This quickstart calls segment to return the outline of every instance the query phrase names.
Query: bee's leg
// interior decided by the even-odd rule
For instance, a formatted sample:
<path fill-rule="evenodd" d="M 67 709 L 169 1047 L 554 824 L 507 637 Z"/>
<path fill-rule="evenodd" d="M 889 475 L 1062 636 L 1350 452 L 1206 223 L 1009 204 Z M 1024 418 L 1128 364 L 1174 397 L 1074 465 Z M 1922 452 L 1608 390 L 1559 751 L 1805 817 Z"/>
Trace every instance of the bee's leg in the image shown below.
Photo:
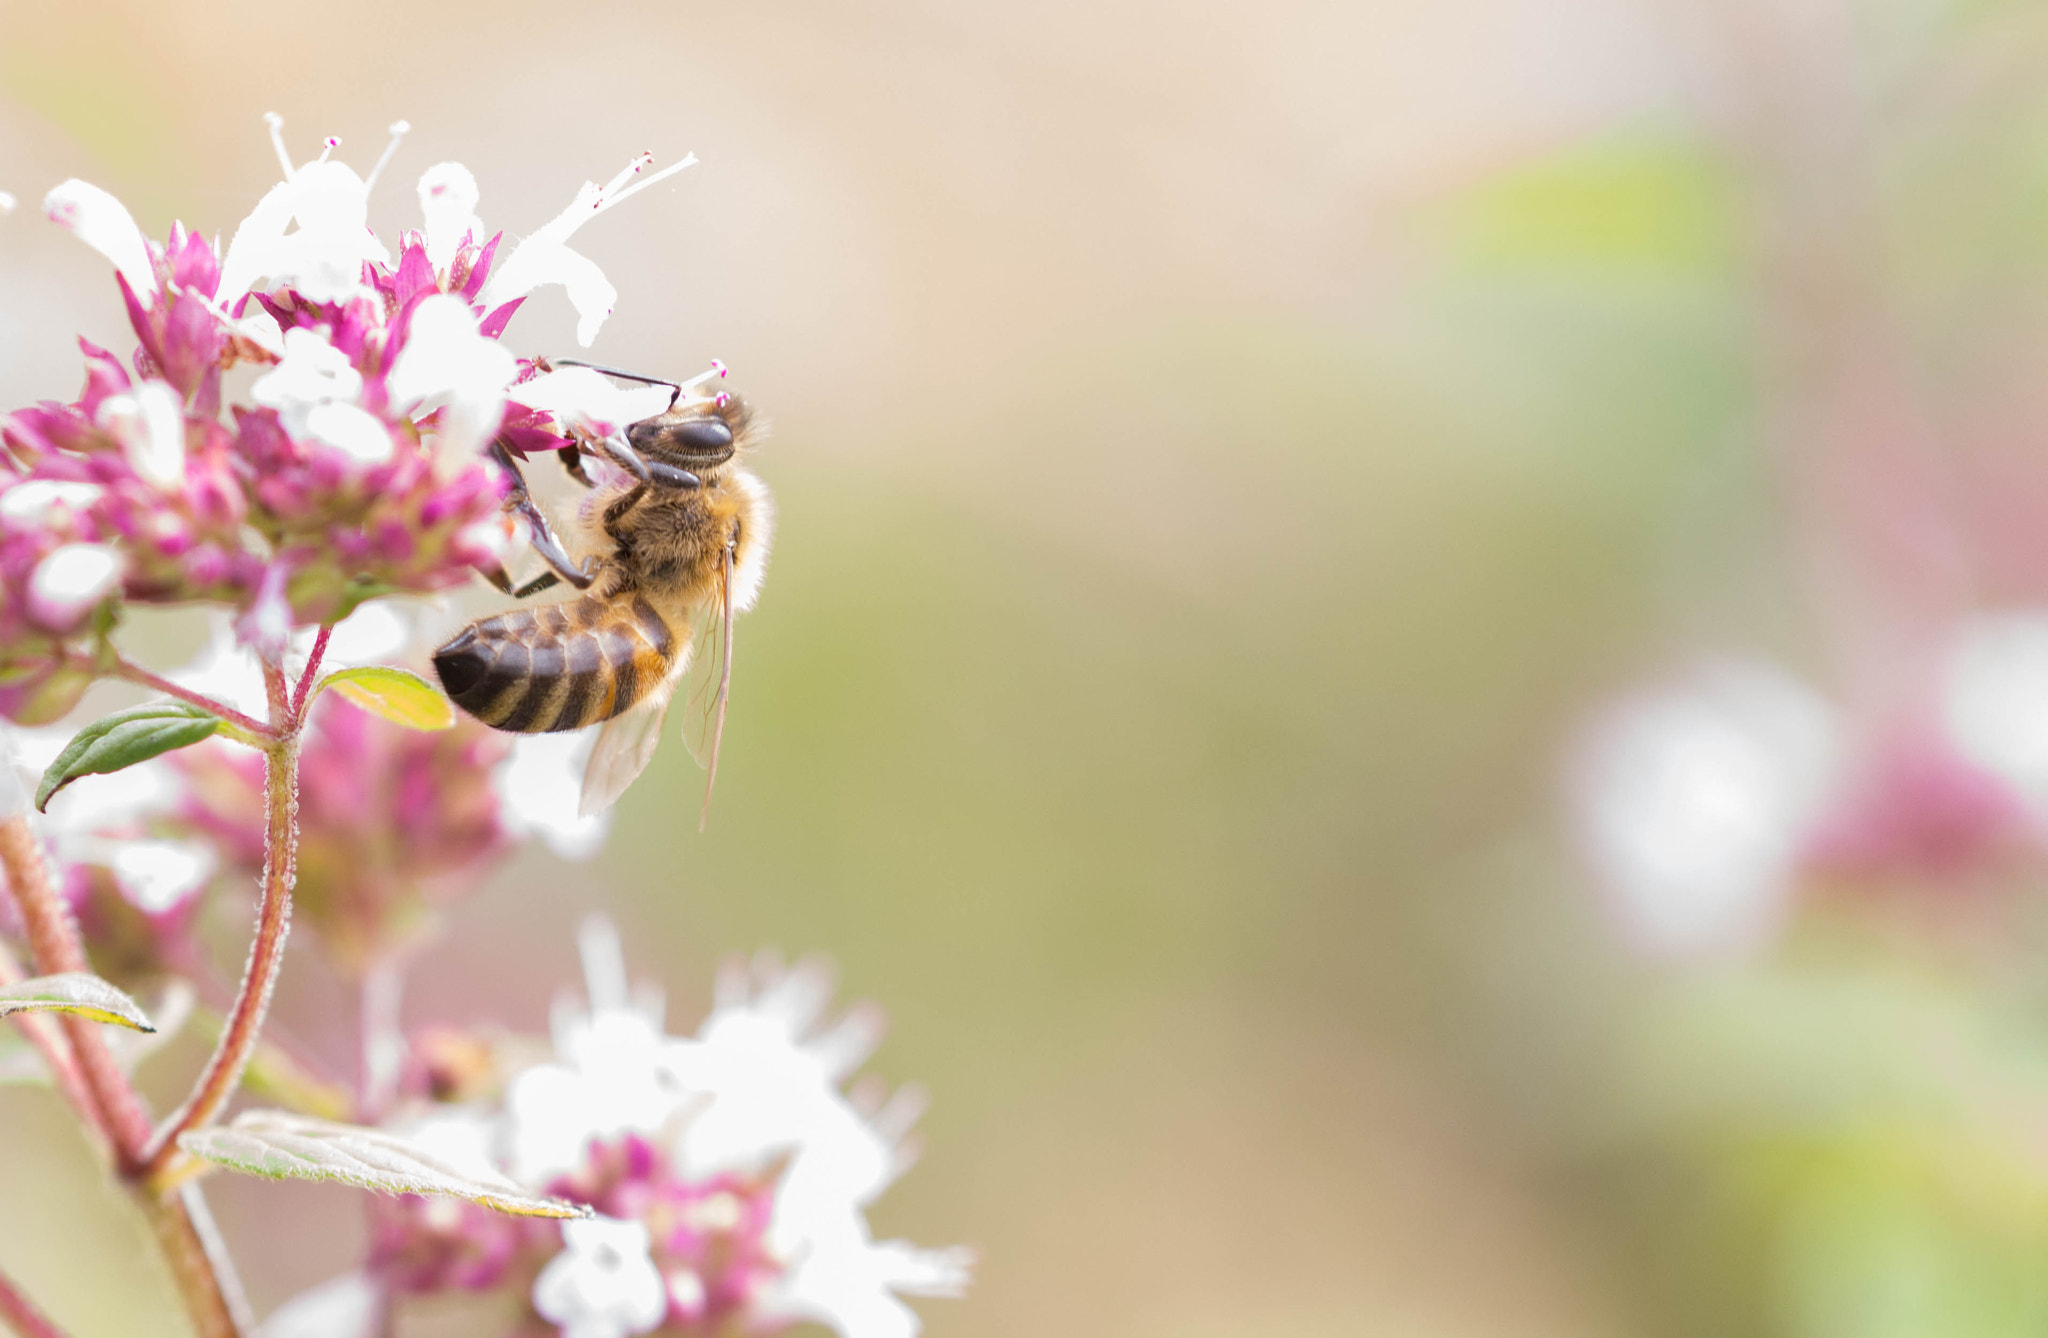
<path fill-rule="evenodd" d="M 615 433 L 602 440 L 601 447 L 606 455 L 632 475 L 637 482 L 644 485 L 650 480 L 649 468 L 642 458 L 628 443 L 623 433 Z"/>
<path fill-rule="evenodd" d="M 490 449 L 493 458 L 510 473 L 514 481 L 514 487 L 504 500 L 505 509 L 519 515 L 528 522 L 532 544 L 535 550 L 561 578 L 579 590 L 588 588 L 595 576 L 595 562 L 578 565 L 568 554 L 554 533 L 544 514 L 532 500 L 517 462 L 501 441 L 494 441 Z M 501 570 L 495 579 L 486 571 L 485 576 L 508 593 L 513 593 Z"/>
<path fill-rule="evenodd" d="M 523 599 L 559 584 L 562 578 L 554 571 L 547 571 L 515 590 L 507 588 L 507 592 L 517 599 Z"/>
<path fill-rule="evenodd" d="M 581 453 L 578 448 L 572 446 L 558 449 L 557 456 L 563 468 L 568 475 L 587 489 L 593 486 L 592 481 L 583 467 Z"/>
<path fill-rule="evenodd" d="M 623 544 L 624 540 L 617 530 L 618 523 L 638 504 L 648 490 L 648 485 L 641 483 L 608 505 L 602 515 L 602 526 L 607 535 Z"/>

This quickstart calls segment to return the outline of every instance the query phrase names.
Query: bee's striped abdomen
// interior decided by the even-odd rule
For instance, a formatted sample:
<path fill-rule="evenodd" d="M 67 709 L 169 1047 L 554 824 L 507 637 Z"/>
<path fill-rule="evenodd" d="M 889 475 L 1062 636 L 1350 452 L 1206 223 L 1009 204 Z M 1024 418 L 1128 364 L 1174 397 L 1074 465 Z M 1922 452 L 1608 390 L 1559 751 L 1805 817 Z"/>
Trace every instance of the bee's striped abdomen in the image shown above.
<path fill-rule="evenodd" d="M 474 623 L 435 651 L 434 664 L 445 689 L 456 704 L 486 724 L 509 731 L 531 733 L 572 730 L 618 716 L 665 677 L 678 652 L 676 633 L 637 592 L 623 599 L 589 596 L 537 608 L 512 610 Z"/>

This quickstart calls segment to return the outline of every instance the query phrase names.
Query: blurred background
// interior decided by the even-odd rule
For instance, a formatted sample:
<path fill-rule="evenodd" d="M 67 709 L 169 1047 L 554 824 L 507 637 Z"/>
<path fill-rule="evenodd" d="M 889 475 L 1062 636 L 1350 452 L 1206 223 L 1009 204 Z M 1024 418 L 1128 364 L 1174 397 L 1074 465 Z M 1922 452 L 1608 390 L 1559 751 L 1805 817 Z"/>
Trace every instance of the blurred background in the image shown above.
<path fill-rule="evenodd" d="M 0 2 L 0 183 L 22 206 L 0 222 L 0 404 L 75 393 L 78 333 L 116 344 L 124 324 L 103 260 L 39 218 L 41 193 L 73 174 L 114 191 L 156 237 L 176 218 L 225 236 L 277 174 L 260 115 L 276 110 L 299 157 L 329 133 L 366 169 L 396 118 L 414 126 L 371 206 L 381 236 L 417 224 L 417 174 L 451 157 L 476 171 L 487 225 L 527 232 L 642 148 L 703 164 L 578 234 L 622 296 L 591 357 L 663 374 L 722 358 L 774 424 L 757 468 L 778 495 L 782 528 L 760 608 L 740 623 L 733 711 L 709 831 L 692 831 L 702 773 L 667 746 L 590 865 L 531 852 L 450 917 L 407 1016 L 543 1027 L 548 996 L 576 976 L 573 925 L 605 908 L 681 1023 L 700 1015 L 720 956 L 769 944 L 836 958 L 846 995 L 884 1003 L 893 1029 L 869 1070 L 931 1087 L 925 1159 L 879 1206 L 877 1232 L 983 1252 L 970 1299 L 921 1305 L 934 1336 L 2020 1335 L 2048 1331 L 2048 630 L 2048 10 L 2010 0 L 1561 0 L 1001 5 L 885 0 L 767 6 Z M 0 1260 L 82 1335 L 172 1332 L 137 1229 L 46 1092 L 0 1090 Z M 348 1265 L 362 1229 L 353 1191 L 220 1180 L 212 1196 L 262 1309 Z M 346 1047 L 345 995 L 303 958 L 287 974 L 280 1022 L 312 1046 Z M 507 336 L 525 354 L 571 350 L 567 304 L 539 299 Z"/>

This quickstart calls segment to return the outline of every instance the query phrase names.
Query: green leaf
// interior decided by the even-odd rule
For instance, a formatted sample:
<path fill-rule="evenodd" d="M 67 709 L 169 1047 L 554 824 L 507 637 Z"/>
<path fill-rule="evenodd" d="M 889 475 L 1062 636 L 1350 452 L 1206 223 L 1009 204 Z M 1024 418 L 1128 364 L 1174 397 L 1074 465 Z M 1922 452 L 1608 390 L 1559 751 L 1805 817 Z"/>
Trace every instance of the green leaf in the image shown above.
<path fill-rule="evenodd" d="M 589 1217 L 590 1209 L 560 1200 L 533 1196 L 485 1164 L 462 1165 L 385 1130 L 346 1125 L 275 1110 L 254 1110 L 243 1113 L 231 1125 L 185 1133 L 178 1145 L 189 1154 L 220 1166 L 267 1178 L 335 1181 L 389 1194 L 411 1193 L 457 1197 L 512 1215 L 557 1218 Z"/>
<path fill-rule="evenodd" d="M 100 977 L 84 973 L 65 973 L 26 980 L 12 985 L 0 985 L 0 1017 L 23 1012 L 59 1012 L 77 1015 L 93 1021 L 117 1025 L 143 1032 L 157 1031 L 140 1007 L 126 994 Z"/>
<path fill-rule="evenodd" d="M 42 812 L 54 794 L 82 775 L 112 773 L 173 750 L 199 742 L 220 730 L 225 722 L 201 708 L 181 702 L 157 702 L 117 712 L 88 725 L 68 743 L 43 776 L 35 798 L 36 808 Z"/>
<path fill-rule="evenodd" d="M 406 728 L 434 732 L 452 727 L 456 720 L 449 701 L 418 675 L 395 667 L 369 666 L 338 671 L 323 678 L 315 688 L 315 695 L 331 687 L 358 706 Z"/>

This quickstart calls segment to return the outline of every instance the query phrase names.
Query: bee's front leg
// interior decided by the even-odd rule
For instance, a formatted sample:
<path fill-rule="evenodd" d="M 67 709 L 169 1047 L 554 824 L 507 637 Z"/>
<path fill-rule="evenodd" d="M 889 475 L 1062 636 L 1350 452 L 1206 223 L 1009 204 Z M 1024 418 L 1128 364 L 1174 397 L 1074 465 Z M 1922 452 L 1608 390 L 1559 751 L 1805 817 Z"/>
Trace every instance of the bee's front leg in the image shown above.
<path fill-rule="evenodd" d="M 490 449 L 493 458 L 509 472 L 515 484 L 502 503 L 506 510 L 519 515 L 527 521 L 534 550 L 554 570 L 547 581 L 513 590 L 501 567 L 495 574 L 486 570 L 485 576 L 506 593 L 521 596 L 546 588 L 557 578 L 580 590 L 588 588 L 595 576 L 596 564 L 593 560 L 579 565 L 572 559 L 553 531 L 545 515 L 532 500 L 517 461 L 501 441 L 494 441 Z"/>

